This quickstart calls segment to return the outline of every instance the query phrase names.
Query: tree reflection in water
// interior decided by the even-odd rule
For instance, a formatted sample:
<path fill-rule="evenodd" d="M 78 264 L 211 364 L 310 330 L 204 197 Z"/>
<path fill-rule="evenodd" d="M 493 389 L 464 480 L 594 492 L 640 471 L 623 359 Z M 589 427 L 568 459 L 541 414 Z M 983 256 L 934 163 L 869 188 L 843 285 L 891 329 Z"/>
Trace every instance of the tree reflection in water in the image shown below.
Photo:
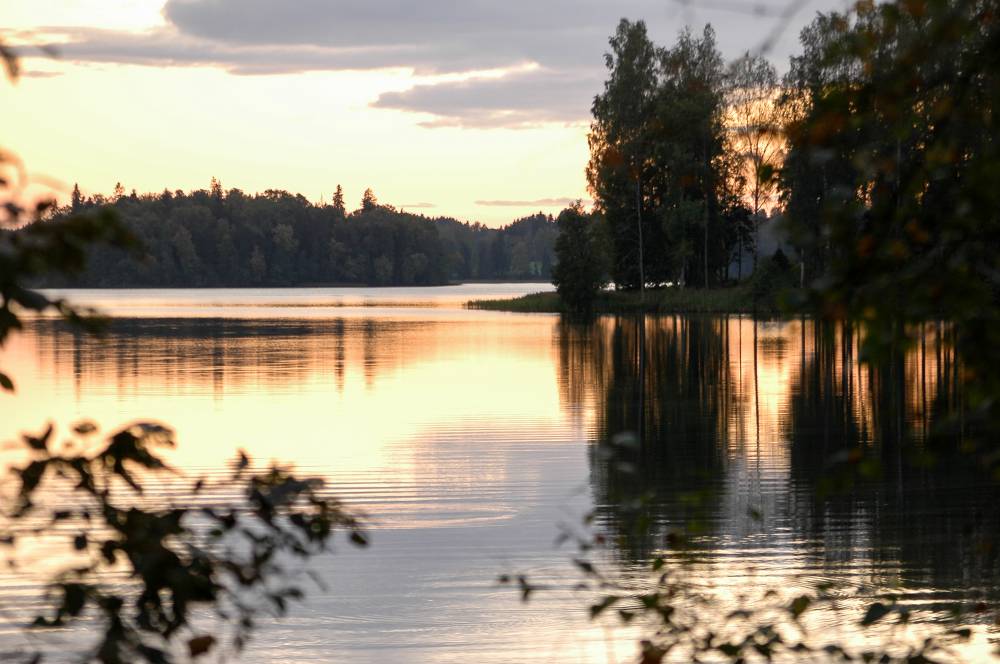
<path fill-rule="evenodd" d="M 891 618 L 919 622 L 973 608 L 959 622 L 991 624 L 997 600 L 997 488 L 961 449 L 966 433 L 961 412 L 963 401 L 951 330 L 947 325 L 929 324 L 918 329 L 919 343 L 876 364 L 863 364 L 857 354 L 865 331 L 855 326 L 809 320 L 757 321 L 744 317 L 674 317 L 602 318 L 587 324 L 564 322 L 559 327 L 559 367 L 564 405 L 577 409 L 593 408 L 597 416 L 596 439 L 591 446 L 591 482 L 595 506 L 592 531 L 579 541 L 584 551 L 606 542 L 612 568 L 585 573 L 600 592 L 619 598 L 596 603 L 595 615 L 614 604 L 626 620 L 656 611 L 659 639 L 648 645 L 672 644 L 685 629 L 701 639 L 699 649 L 735 657 L 743 650 L 726 650 L 740 641 L 701 631 L 706 620 L 728 624 L 724 614 L 765 593 L 782 615 L 753 616 L 754 630 L 763 624 L 777 631 L 759 632 L 743 646 L 780 650 L 773 637 L 781 634 L 787 643 L 823 644 L 829 633 L 793 634 L 807 607 L 835 597 L 856 599 L 859 612 L 878 598 Z M 648 564 L 671 577 L 668 584 L 647 583 Z M 678 603 L 705 603 L 700 616 L 682 616 Z M 912 652 L 883 640 L 894 654 Z M 860 613 L 846 621 L 856 626 Z"/>

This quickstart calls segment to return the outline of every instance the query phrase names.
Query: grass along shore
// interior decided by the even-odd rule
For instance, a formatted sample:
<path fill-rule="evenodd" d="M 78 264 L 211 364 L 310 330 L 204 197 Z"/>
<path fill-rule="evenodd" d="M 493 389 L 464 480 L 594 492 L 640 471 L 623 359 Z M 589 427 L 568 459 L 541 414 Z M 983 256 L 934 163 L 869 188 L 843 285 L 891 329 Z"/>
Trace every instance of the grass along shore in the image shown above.
<path fill-rule="evenodd" d="M 755 297 L 750 283 L 737 286 L 708 289 L 669 287 L 647 290 L 644 297 L 634 291 L 602 291 L 594 301 L 593 312 L 598 314 L 661 313 L 776 313 L 777 308 L 773 297 Z M 544 292 L 531 294 L 512 299 L 490 299 L 469 301 L 466 306 L 471 309 L 526 313 L 564 313 L 565 308 L 557 292 Z"/>

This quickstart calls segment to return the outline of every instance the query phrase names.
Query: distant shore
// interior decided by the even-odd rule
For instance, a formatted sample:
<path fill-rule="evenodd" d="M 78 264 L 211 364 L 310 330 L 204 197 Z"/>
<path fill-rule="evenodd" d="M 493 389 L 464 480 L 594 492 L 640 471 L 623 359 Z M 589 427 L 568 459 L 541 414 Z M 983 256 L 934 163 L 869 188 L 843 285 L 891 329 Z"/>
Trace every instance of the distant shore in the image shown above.
<path fill-rule="evenodd" d="M 749 285 L 707 289 L 682 288 L 672 287 L 647 290 L 644 295 L 633 291 L 605 291 L 599 294 L 593 305 L 594 313 L 622 314 L 637 313 L 703 313 L 722 314 L 745 313 L 778 313 L 777 308 L 770 302 L 756 302 Z M 471 309 L 526 313 L 562 313 L 566 311 L 556 291 L 530 294 L 512 299 L 492 299 L 472 300 L 465 305 Z"/>

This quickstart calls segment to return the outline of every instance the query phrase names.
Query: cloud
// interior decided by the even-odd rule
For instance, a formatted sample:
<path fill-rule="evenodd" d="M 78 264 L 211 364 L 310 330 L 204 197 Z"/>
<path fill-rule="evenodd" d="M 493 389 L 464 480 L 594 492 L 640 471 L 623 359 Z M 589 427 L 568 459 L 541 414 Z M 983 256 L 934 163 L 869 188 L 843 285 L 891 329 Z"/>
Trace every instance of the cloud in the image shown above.
<path fill-rule="evenodd" d="M 544 123 L 572 123 L 586 121 L 593 97 L 601 88 L 601 77 L 588 73 L 545 71 L 512 72 L 499 78 L 475 78 L 463 81 L 416 86 L 406 91 L 384 93 L 371 105 L 377 108 L 402 110 L 433 115 L 434 119 L 421 123 L 426 126 L 505 127 L 529 127 Z"/>
<path fill-rule="evenodd" d="M 62 59 L 72 61 L 96 62 L 158 66 L 217 66 L 239 75 L 279 74 L 312 71 L 338 71 L 379 69 L 387 66 L 385 54 L 374 48 L 322 47 L 307 44 L 297 45 L 265 45 L 246 46 L 221 43 L 190 36 L 168 28 L 136 33 L 87 28 L 44 28 L 47 33 L 59 33 L 62 42 L 56 45 Z"/>
<path fill-rule="evenodd" d="M 780 64 L 797 48 L 797 33 L 817 9 L 841 9 L 845 0 L 615 0 L 418 0 L 166 0 L 162 13 L 166 24 L 141 33 L 70 27 L 39 27 L 38 34 L 54 35 L 64 59 L 160 66 L 214 66 L 241 75 L 279 74 L 309 71 L 407 69 L 421 75 L 468 74 L 492 69 L 513 72 L 499 79 L 476 78 L 417 86 L 407 91 L 382 94 L 374 106 L 430 115 L 425 126 L 522 127 L 554 122 L 579 122 L 588 118 L 591 100 L 604 77 L 603 57 L 609 36 L 622 16 L 647 20 L 653 40 L 668 44 L 685 24 L 714 23 L 724 55 L 731 58 L 760 45 L 781 20 L 780 11 L 791 3 L 803 6 L 786 24 L 770 55 Z M 524 73 L 525 64 L 537 71 Z"/>
<path fill-rule="evenodd" d="M 580 199 L 570 198 L 544 198 L 533 200 L 478 200 L 474 203 L 479 206 L 492 207 L 557 207 L 564 208 L 574 203 Z M 584 204 L 591 202 L 585 200 Z"/>
<path fill-rule="evenodd" d="M 421 202 L 419 203 L 415 203 L 401 204 L 399 209 L 424 209 L 438 207 L 433 203 Z"/>
<path fill-rule="evenodd" d="M 534 61 L 546 66 L 599 64 L 608 37 L 621 17 L 646 20 L 655 39 L 671 39 L 684 24 L 699 26 L 712 21 L 730 57 L 759 45 L 770 29 L 786 21 L 789 40 L 783 39 L 779 48 L 795 44 L 798 30 L 816 9 L 843 8 L 845 0 L 608 0 L 393 0 L 296 0 L 288 3 L 275 0 L 167 0 L 162 13 L 167 22 L 181 33 L 220 43 L 245 46 L 280 45 L 350 48 L 376 48 L 392 66 L 422 66 L 437 71 L 453 71 L 457 69 L 503 67 L 519 61 Z M 795 10 L 789 18 L 782 15 L 790 8 Z"/>

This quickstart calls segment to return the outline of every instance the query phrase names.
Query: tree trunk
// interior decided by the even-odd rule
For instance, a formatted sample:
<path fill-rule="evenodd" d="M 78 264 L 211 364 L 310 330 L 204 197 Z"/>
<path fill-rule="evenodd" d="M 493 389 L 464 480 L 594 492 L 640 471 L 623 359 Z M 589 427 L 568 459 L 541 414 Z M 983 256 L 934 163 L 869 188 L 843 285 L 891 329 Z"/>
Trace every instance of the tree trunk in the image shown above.
<path fill-rule="evenodd" d="M 644 259 L 643 236 L 641 208 L 641 187 L 639 178 L 637 175 L 636 186 L 636 204 L 639 252 L 640 300 L 644 300 L 645 279 L 644 272 Z"/>
<path fill-rule="evenodd" d="M 707 191 L 706 194 L 706 198 L 703 202 L 704 239 L 704 285 L 706 289 L 709 287 L 709 262 L 708 258 L 709 236 L 709 220 L 707 200 Z"/>
<path fill-rule="evenodd" d="M 752 221 L 753 227 L 753 272 L 756 272 L 758 262 L 759 250 L 759 219 L 755 214 Z"/>
<path fill-rule="evenodd" d="M 709 287 L 709 260 L 708 256 L 709 248 L 709 219 L 708 200 L 711 184 L 711 166 L 708 154 L 708 147 L 707 142 L 703 144 L 704 173 L 703 184 L 703 210 L 704 232 L 704 285 L 707 290 Z"/>
<path fill-rule="evenodd" d="M 737 276 L 738 282 L 742 282 L 742 240 L 740 237 L 738 240 L 738 278 Z"/>

